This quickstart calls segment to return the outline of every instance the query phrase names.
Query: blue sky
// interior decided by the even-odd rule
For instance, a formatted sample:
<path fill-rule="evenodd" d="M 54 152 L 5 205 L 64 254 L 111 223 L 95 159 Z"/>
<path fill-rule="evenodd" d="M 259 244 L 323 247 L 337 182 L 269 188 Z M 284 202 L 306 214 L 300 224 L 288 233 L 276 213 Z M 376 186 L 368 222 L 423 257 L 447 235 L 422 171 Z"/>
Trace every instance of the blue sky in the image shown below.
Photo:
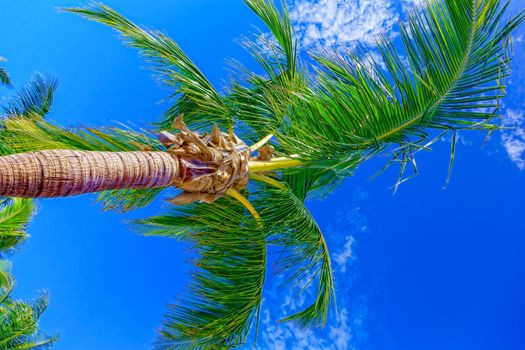
<path fill-rule="evenodd" d="M 393 168 L 372 181 L 370 177 L 382 166 L 383 158 L 366 164 L 328 200 L 309 205 L 327 236 L 336 270 L 338 314 L 323 331 L 307 332 L 274 322 L 285 309 L 299 306 L 304 300 L 293 298 L 280 288 L 277 280 L 269 279 L 258 347 L 262 349 L 387 349 L 412 350 L 525 349 L 525 224 L 523 220 L 525 189 L 525 124 L 523 112 L 525 68 L 518 63 L 525 58 L 525 27 L 517 31 L 514 42 L 516 61 L 505 105 L 507 125 L 515 128 L 495 135 L 485 144 L 482 135 L 462 133 L 451 183 L 443 189 L 448 167 L 449 145 L 445 142 L 437 143 L 433 151 L 418 156 L 420 175 L 402 186 L 396 195 L 391 194 L 398 175 Z M 60 331 L 61 339 L 55 349 L 148 349 L 168 304 L 184 289 L 189 271 L 187 246 L 173 240 L 138 236 L 129 230 L 124 221 L 157 213 L 162 204 L 161 200 L 146 209 L 124 215 L 102 211 L 89 196 L 39 202 L 39 212 L 28 230 L 32 236 L 14 258 L 14 272 L 17 279 L 16 296 L 31 299 L 38 290 L 48 289 L 52 302 L 41 323 L 48 332 Z M 76 0 L 21 0 L 2 3 L 0 15 L 0 56 L 10 59 L 6 65 L 19 87 L 37 70 L 55 75 L 62 81 L 51 118 L 65 125 L 106 125 L 117 122 L 141 126 L 156 120 L 165 106 L 158 103 L 168 93 L 154 83 L 135 51 L 123 47 L 111 30 L 68 14 L 57 13 L 56 7 L 82 4 Z M 163 30 L 175 39 L 218 87 L 227 79 L 224 58 L 248 59 L 235 42 L 241 35 L 253 32 L 253 25 L 260 25 L 240 0 L 156 0 L 106 1 L 138 23 Z M 415 0 L 312 1 L 298 0 L 289 2 L 303 48 L 328 46 L 351 47 L 357 39 L 371 45 L 373 36 L 384 31 L 395 33 L 395 23 L 403 16 L 404 6 Z"/>

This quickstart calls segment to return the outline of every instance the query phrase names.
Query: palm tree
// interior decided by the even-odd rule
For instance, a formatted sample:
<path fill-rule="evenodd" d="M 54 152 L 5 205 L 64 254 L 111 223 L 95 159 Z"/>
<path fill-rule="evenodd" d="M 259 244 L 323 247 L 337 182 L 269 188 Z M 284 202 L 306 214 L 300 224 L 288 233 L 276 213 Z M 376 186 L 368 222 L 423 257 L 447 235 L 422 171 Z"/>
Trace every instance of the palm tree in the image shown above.
<path fill-rule="evenodd" d="M 24 230 L 34 211 L 34 205 L 30 199 L 15 198 L 17 199 L 3 199 L 0 205 L 0 255 L 2 259 L 0 263 L 0 349 L 4 350 L 27 349 L 44 350 L 50 348 L 57 337 L 49 337 L 38 329 L 38 320 L 47 307 L 48 303 L 47 294 L 43 293 L 34 301 L 30 303 L 10 298 L 15 282 L 11 272 L 11 263 L 3 257 L 11 253 L 26 237 Z"/>
<path fill-rule="evenodd" d="M 377 155 L 392 155 L 389 164 L 401 163 L 400 185 L 405 179 L 403 173 L 419 151 L 426 150 L 445 133 L 453 133 L 450 166 L 452 169 L 457 130 L 497 130 L 501 99 L 505 94 L 504 80 L 510 73 L 509 35 L 525 18 L 524 12 L 504 21 L 508 2 L 499 0 L 434 0 L 411 12 L 407 22 L 401 25 L 400 46 L 387 37 L 377 38 L 379 59 L 364 47 L 345 53 L 329 50 L 300 55 L 287 10 L 281 10 L 270 0 L 243 0 L 271 31 L 272 37 L 260 36 L 242 43 L 262 69 L 260 74 L 234 63 L 237 75 L 225 92 L 218 92 L 175 42 L 160 32 L 145 30 L 102 3 L 86 7 L 65 9 L 117 29 L 129 46 L 139 49 L 164 85 L 172 89 L 172 104 L 151 132 L 116 128 L 68 130 L 44 120 L 57 83 L 41 78 L 4 109 L 6 117 L 0 137 L 4 156 L 0 158 L 0 194 L 21 197 L 54 197 L 96 192 L 106 208 L 129 210 L 147 205 L 167 187 L 182 189 L 182 194 L 170 200 L 172 207 L 162 215 L 138 221 L 137 228 L 145 234 L 171 237 L 192 242 L 196 252 L 194 279 L 186 296 L 169 309 L 156 346 L 160 349 L 191 348 L 230 348 L 244 343 L 253 325 L 257 329 L 265 277 L 267 245 L 276 245 L 284 250 L 279 262 L 290 286 L 298 285 L 316 289 L 316 299 L 309 307 L 284 319 L 305 327 L 323 325 L 334 302 L 334 287 L 329 253 L 323 235 L 304 203 L 310 199 L 326 197 L 363 162 Z"/>
<path fill-rule="evenodd" d="M 11 84 L 10 76 L 9 75 L 7 71 L 2 67 L 0 67 L 0 86 L 10 86 Z M 0 63 L 6 61 L 6 59 L 2 57 L 0 57 Z"/>
<path fill-rule="evenodd" d="M 15 282 L 11 272 L 11 262 L 4 258 L 14 252 L 19 245 L 27 238 L 25 228 L 32 217 L 35 210 L 34 202 L 30 199 L 14 198 L 0 198 L 0 350 L 7 350 L 42 350 L 49 349 L 57 338 L 47 336 L 38 329 L 38 320 L 47 307 L 48 299 L 46 292 L 42 294 L 34 301 L 30 303 L 10 298 Z M 0 85 L 11 86 L 9 75 L 6 70 L 0 67 Z M 5 61 L 1 56 L 0 61 Z"/>

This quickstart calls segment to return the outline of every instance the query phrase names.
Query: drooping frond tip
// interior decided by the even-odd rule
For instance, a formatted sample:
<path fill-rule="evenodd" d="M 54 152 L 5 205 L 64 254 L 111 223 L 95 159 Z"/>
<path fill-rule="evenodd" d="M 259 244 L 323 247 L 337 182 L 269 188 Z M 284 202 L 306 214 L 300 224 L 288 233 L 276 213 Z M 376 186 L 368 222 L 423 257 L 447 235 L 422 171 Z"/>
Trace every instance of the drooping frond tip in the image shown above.
<path fill-rule="evenodd" d="M 34 75 L 30 83 L 22 89 L 0 106 L 0 115 L 2 118 L 23 117 L 31 119 L 32 118 L 43 118 L 50 112 L 54 97 L 55 92 L 58 87 L 58 81 L 56 78 L 38 73 L 39 74 Z"/>

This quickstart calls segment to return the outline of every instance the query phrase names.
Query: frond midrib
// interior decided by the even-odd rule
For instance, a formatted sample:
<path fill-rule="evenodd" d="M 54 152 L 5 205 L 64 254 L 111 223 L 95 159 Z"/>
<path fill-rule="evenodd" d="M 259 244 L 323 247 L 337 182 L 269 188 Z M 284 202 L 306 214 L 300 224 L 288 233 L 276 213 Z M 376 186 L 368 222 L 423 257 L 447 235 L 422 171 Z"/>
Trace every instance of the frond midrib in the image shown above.
<path fill-rule="evenodd" d="M 449 88 L 428 108 L 427 108 L 411 119 L 399 126 L 379 136 L 374 138 L 374 141 L 369 141 L 365 142 L 365 145 L 377 144 L 379 140 L 382 141 L 421 120 L 425 115 L 427 111 L 433 111 L 430 113 L 434 113 L 441 103 L 447 98 L 465 72 L 469 60 L 474 46 L 474 39 L 478 29 L 477 24 L 478 17 L 476 9 L 476 1 L 472 1 L 472 27 L 469 36 L 468 44 L 460 67 L 450 84 Z"/>

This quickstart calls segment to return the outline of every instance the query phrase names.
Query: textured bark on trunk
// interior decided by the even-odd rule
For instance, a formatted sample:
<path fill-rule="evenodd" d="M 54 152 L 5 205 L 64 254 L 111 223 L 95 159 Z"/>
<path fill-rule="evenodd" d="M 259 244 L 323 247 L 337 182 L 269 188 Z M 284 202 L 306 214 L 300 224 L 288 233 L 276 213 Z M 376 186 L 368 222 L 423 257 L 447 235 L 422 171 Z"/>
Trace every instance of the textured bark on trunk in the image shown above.
<path fill-rule="evenodd" d="M 165 187 L 173 184 L 174 180 L 179 178 L 180 171 L 179 160 L 174 156 L 165 152 L 100 152 L 61 150 L 51 150 L 29 153 L 24 153 L 0 157 L 0 196 L 42 198 L 72 196 L 81 194 L 108 190 L 130 188 L 154 188 Z"/>

